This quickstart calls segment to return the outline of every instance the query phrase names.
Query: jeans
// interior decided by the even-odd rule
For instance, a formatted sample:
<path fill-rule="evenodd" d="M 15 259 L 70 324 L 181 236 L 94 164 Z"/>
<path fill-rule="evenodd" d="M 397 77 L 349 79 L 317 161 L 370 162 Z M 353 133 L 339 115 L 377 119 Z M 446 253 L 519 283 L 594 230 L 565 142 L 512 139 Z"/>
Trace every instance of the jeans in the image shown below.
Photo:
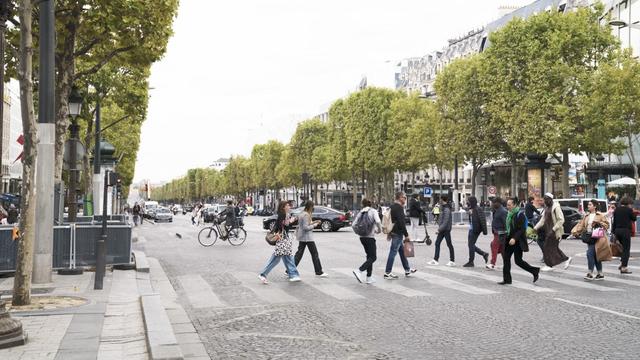
<path fill-rule="evenodd" d="M 404 254 L 403 239 L 404 241 L 403 235 L 399 235 L 391 232 L 391 238 L 392 238 L 389 255 L 387 261 L 385 272 L 389 274 L 392 270 L 396 254 L 399 254 L 405 272 L 409 272 L 410 268 L 408 261 Z"/>
<path fill-rule="evenodd" d="M 500 241 L 500 236 L 506 237 L 506 235 L 498 235 L 498 233 L 494 232 L 493 233 L 493 240 L 491 243 L 491 259 L 490 263 L 495 266 L 497 259 L 497 255 L 503 253 L 503 246 L 501 242 Z"/>
<path fill-rule="evenodd" d="M 320 276 L 323 272 L 316 245 L 315 242 L 306 242 L 300 241 L 298 247 L 297 251 L 294 258 L 296 267 L 298 266 L 304 253 L 305 247 L 308 247 L 311 254 L 312 260 L 314 266 L 315 274 Z"/>
<path fill-rule="evenodd" d="M 539 267 L 533 267 L 523 260 L 523 252 L 518 242 L 513 246 L 512 246 L 507 243 L 504 248 L 503 255 L 503 280 L 507 283 L 511 283 L 512 279 L 510 271 L 511 265 L 511 256 L 513 255 L 515 259 L 515 263 L 520 267 L 533 275 L 537 274 L 539 271 Z"/>
<path fill-rule="evenodd" d="M 416 217 L 410 217 L 411 229 L 411 234 L 412 240 L 416 241 L 419 240 L 418 234 L 418 230 L 420 221 L 420 218 Z"/>
<path fill-rule="evenodd" d="M 595 248 L 595 244 L 589 244 L 587 249 L 586 256 L 587 254 L 588 266 L 589 272 L 592 272 L 594 268 L 594 264 L 599 274 L 600 273 L 602 272 L 602 262 L 597 260 L 596 252 Z"/>
<path fill-rule="evenodd" d="M 631 232 L 630 229 L 618 228 L 614 231 L 617 240 L 620 242 L 623 248 L 623 252 L 621 258 L 621 264 L 623 268 L 628 267 L 628 262 L 630 255 L 630 243 L 631 241 L 630 236 Z"/>
<path fill-rule="evenodd" d="M 293 256 L 277 256 L 274 254 L 272 254 L 267 263 L 265 267 L 260 274 L 266 277 L 273 268 L 282 260 L 286 268 L 288 274 L 290 278 L 296 277 L 300 276 L 295 265 Z"/>
<path fill-rule="evenodd" d="M 439 260 L 440 252 L 440 247 L 443 237 L 446 241 L 447 246 L 449 250 L 449 257 L 451 262 L 455 261 L 454 249 L 452 245 L 451 236 L 451 231 L 439 231 L 435 243 L 435 249 L 434 260 L 437 261 Z"/>
<path fill-rule="evenodd" d="M 366 255 L 366 261 L 359 267 L 359 271 L 367 271 L 367 277 L 372 277 L 373 263 L 377 260 L 376 251 L 376 242 L 375 238 L 361 237 L 360 240 L 364 248 Z"/>
<path fill-rule="evenodd" d="M 139 215 L 133 215 L 133 221 L 135 226 L 139 225 L 138 224 L 139 219 Z"/>
<path fill-rule="evenodd" d="M 476 243 L 480 233 L 476 233 L 472 230 L 469 230 L 468 235 L 469 260 L 469 263 L 474 263 L 475 255 L 475 253 L 484 256 L 489 254 L 486 253 L 476 246 Z"/>

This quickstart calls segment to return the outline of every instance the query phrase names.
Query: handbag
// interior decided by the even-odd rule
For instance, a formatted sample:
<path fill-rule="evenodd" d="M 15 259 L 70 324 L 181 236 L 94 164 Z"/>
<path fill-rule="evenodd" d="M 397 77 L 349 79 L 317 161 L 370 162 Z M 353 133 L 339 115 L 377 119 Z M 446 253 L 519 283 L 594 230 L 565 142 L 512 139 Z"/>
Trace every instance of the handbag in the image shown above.
<path fill-rule="evenodd" d="M 623 248 L 621 243 L 614 237 L 612 237 L 610 244 L 611 253 L 613 257 L 621 257 L 623 253 Z"/>
<path fill-rule="evenodd" d="M 403 245 L 403 250 L 405 257 L 414 257 L 415 255 L 414 246 L 412 242 L 410 241 L 406 241 Z"/>
<path fill-rule="evenodd" d="M 591 236 L 592 238 L 599 239 L 605 236 L 605 233 L 604 228 L 600 227 L 593 229 Z"/>
<path fill-rule="evenodd" d="M 266 243 L 267 242 L 269 245 L 274 246 L 275 246 L 277 242 L 278 241 L 282 238 L 281 237 L 280 233 L 270 232 L 265 236 Z"/>
<path fill-rule="evenodd" d="M 597 241 L 595 245 L 596 257 L 597 261 L 611 261 L 612 259 L 612 254 L 611 247 L 608 240 L 606 236 L 600 237 Z"/>

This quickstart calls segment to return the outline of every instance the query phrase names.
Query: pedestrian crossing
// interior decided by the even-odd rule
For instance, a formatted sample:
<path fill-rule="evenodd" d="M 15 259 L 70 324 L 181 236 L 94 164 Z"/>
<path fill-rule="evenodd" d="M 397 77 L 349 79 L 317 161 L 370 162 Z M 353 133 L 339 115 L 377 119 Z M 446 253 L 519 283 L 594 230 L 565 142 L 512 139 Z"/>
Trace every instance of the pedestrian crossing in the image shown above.
<path fill-rule="evenodd" d="M 557 270 L 540 274 L 540 279 L 535 285 L 531 281 L 531 274 L 516 267 L 512 269 L 513 283 L 505 287 L 495 284 L 503 279 L 500 271 L 488 271 L 483 268 L 466 269 L 456 267 L 436 266 L 428 266 L 418 271 L 409 278 L 404 278 L 402 269 L 395 269 L 401 278 L 397 280 L 386 280 L 379 276 L 374 284 L 361 284 L 355 278 L 350 268 L 328 268 L 329 278 L 319 278 L 311 274 L 302 274 L 302 281 L 297 283 L 289 283 L 283 275 L 278 276 L 277 268 L 269 275 L 270 285 L 265 285 L 260 282 L 256 273 L 247 271 L 228 273 L 236 279 L 240 286 L 255 296 L 251 304 L 261 305 L 303 303 L 311 296 L 315 298 L 324 297 L 328 300 L 353 301 L 376 298 L 377 291 L 413 299 L 440 296 L 483 296 L 520 291 L 542 295 L 580 292 L 583 295 L 595 292 L 614 292 L 635 291 L 640 285 L 640 277 L 626 277 L 606 276 L 604 281 L 588 282 L 581 279 L 587 271 L 581 271 L 579 265 L 574 265 L 566 271 Z M 229 294 L 224 292 L 224 288 L 214 288 L 198 274 L 190 274 L 176 277 L 190 305 L 195 308 L 215 308 L 222 309 L 234 306 Z M 373 274 L 383 274 L 384 268 L 376 267 Z"/>

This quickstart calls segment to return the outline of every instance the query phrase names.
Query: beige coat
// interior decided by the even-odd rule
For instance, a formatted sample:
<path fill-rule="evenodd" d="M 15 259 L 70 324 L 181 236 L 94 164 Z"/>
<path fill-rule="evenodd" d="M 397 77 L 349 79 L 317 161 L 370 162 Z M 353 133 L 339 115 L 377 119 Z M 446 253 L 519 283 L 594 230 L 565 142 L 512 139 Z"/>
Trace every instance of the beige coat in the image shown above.
<path fill-rule="evenodd" d="M 562 212 L 561 207 L 558 202 L 554 202 L 551 209 L 552 212 L 553 228 L 552 228 L 555 233 L 557 238 L 560 239 L 564 232 L 563 226 L 565 221 L 564 216 Z M 545 218 L 544 213 L 541 218 L 534 228 L 536 231 L 544 227 L 544 222 Z M 545 211 L 549 211 L 546 208 Z"/>
<path fill-rule="evenodd" d="M 578 237 L 585 232 L 588 226 L 588 219 L 590 214 L 588 212 L 585 217 L 578 223 L 574 227 L 571 231 L 571 233 L 574 237 Z M 598 224 L 605 229 L 605 231 L 609 229 L 609 222 L 606 216 L 600 212 L 596 212 L 595 219 L 594 217 L 593 224 L 599 223 Z"/>

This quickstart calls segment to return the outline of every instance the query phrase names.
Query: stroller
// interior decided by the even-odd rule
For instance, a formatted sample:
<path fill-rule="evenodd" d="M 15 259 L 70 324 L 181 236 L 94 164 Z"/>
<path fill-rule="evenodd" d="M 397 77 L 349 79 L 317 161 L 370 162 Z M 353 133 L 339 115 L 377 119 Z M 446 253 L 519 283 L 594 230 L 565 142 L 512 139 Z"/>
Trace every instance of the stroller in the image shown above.
<path fill-rule="evenodd" d="M 427 226 L 428 220 L 426 213 L 423 213 L 422 218 L 422 223 L 424 227 L 425 232 L 425 236 L 424 239 L 420 240 L 412 240 L 412 242 L 419 243 L 424 243 L 428 246 L 432 244 L 432 241 L 428 232 Z"/>

